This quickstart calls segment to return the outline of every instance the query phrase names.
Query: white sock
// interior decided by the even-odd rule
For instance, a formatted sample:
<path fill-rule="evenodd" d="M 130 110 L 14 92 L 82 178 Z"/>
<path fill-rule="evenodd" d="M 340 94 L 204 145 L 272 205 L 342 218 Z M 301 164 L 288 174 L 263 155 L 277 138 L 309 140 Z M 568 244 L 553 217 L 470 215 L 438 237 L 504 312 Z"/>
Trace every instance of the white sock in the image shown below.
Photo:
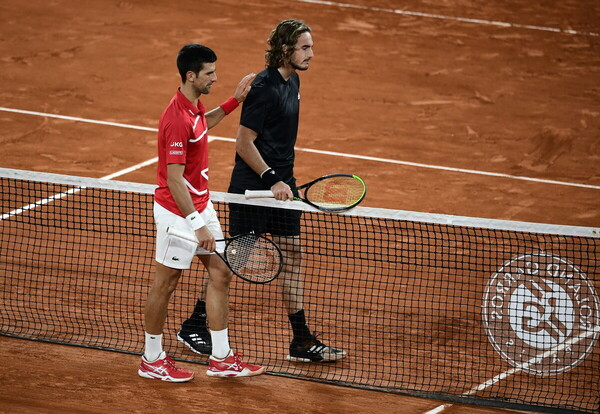
<path fill-rule="evenodd" d="M 162 340 L 163 334 L 158 335 L 150 334 L 146 332 L 145 335 L 145 351 L 144 355 L 145 359 L 149 362 L 153 362 L 157 360 L 160 356 L 163 351 L 162 348 Z"/>
<path fill-rule="evenodd" d="M 211 330 L 212 348 L 212 356 L 219 359 L 225 359 L 229 354 L 231 350 L 229 345 L 228 338 L 228 328 L 219 331 L 215 331 Z"/>

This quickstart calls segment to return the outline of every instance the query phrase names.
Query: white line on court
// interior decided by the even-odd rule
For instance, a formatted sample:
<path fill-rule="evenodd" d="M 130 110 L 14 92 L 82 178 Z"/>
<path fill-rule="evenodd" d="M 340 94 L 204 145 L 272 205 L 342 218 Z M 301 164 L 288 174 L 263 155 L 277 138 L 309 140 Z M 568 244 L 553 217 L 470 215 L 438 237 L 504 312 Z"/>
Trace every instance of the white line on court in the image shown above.
<path fill-rule="evenodd" d="M 468 391 L 462 394 L 464 396 L 470 396 L 491 386 L 501 381 L 514 374 L 526 369 L 555 354 L 580 341 L 600 332 L 600 326 L 596 326 L 595 328 L 581 333 L 581 334 L 553 347 L 549 350 L 543 353 L 537 355 L 526 362 L 497 375 L 491 379 L 480 384 Z M 446 408 L 452 406 L 452 404 L 444 404 L 422 414 L 437 414 L 441 412 Z"/>
<path fill-rule="evenodd" d="M 596 326 L 595 328 L 581 333 L 581 334 L 559 344 L 545 352 L 537 355 L 526 362 L 495 376 L 491 379 L 482 383 L 461 395 L 469 396 L 481 391 L 498 382 L 514 374 L 526 369 L 555 354 L 580 341 L 600 332 L 600 326 Z"/>
<path fill-rule="evenodd" d="M 147 131 L 157 131 L 157 128 L 152 128 L 127 124 L 104 121 L 82 118 L 40 112 L 24 110 L 10 108 L 0 107 L 0 111 L 10 112 L 31 115 L 52 118 L 81 122 L 126 128 Z"/>
<path fill-rule="evenodd" d="M 158 156 L 154 158 L 150 159 L 135 165 L 119 171 L 100 178 L 103 179 L 110 180 L 117 177 L 124 175 L 131 172 L 142 168 L 146 166 L 151 165 L 157 162 L 158 162 Z M 209 136 L 209 138 L 209 143 L 211 140 Z"/>
<path fill-rule="evenodd" d="M 562 181 L 541 179 L 536 178 L 475 170 L 419 163 L 375 157 L 306 148 L 296 147 L 297 151 L 305 152 L 371 161 L 415 167 L 448 171 L 469 174 L 488 176 L 549 184 L 600 190 L 600 186 Z M 140 130 L 156 132 L 156 128 L 145 127 L 127 124 L 95 120 L 54 114 L 0 107 L 0 111 L 18 113 L 37 116 L 69 120 L 73 121 L 111 126 Z M 208 142 L 213 141 L 235 142 L 236 139 L 211 135 Z M 150 166 L 156 158 L 143 162 Z"/>
<path fill-rule="evenodd" d="M 482 19 L 468 18 L 442 15 L 404 10 L 368 6 L 334 2 L 321 0 L 291 0 L 298 2 L 325 5 L 347 8 L 352 8 L 373 11 L 383 12 L 429 18 L 464 22 L 468 23 L 506 27 L 561 33 L 576 35 L 590 36 L 599 37 L 600 33 L 592 32 L 587 32 L 550 27 L 520 24 Z"/>
<path fill-rule="evenodd" d="M 85 189 L 85 186 L 73 188 L 61 193 L 58 193 L 44 199 L 37 200 L 37 201 L 28 205 L 24 206 L 3 214 L 0 217 L 0 221 L 4 220 L 40 206 L 44 205 L 56 200 L 64 198 L 70 195 L 75 194 Z M 158 161 L 158 157 L 155 157 L 132 166 L 100 178 L 101 179 L 110 180 L 155 163 Z M 208 137 L 208 141 L 212 142 L 212 137 Z"/>
<path fill-rule="evenodd" d="M 483 171 L 449 167 L 403 161 L 381 158 L 341 153 L 328 151 L 314 150 L 310 149 L 296 148 L 296 150 L 301 151 L 352 158 L 403 165 L 417 167 L 442 170 L 461 173 L 472 174 L 505 178 L 543 183 L 595 189 L 600 189 L 600 186 L 551 180 L 532 178 L 533 177 L 518 176 L 500 173 L 488 172 Z"/>
<path fill-rule="evenodd" d="M 422 414 L 438 414 L 443 411 L 447 408 L 452 406 L 452 404 L 445 404 L 441 405 Z"/>
<path fill-rule="evenodd" d="M 40 206 L 44 205 L 56 200 L 61 199 L 69 195 L 78 193 L 86 187 L 76 187 L 61 193 L 58 193 L 44 199 L 41 199 L 35 202 L 30 204 L 3 214 L 0 217 L 0 221 L 5 220 L 17 215 L 33 209 Z"/>

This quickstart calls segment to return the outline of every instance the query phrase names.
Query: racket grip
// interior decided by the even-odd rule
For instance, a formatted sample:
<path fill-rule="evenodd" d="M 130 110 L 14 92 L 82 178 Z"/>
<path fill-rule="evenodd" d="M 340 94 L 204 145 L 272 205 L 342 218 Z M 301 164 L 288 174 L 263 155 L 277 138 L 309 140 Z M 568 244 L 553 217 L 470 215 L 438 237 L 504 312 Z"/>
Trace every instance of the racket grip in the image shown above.
<path fill-rule="evenodd" d="M 189 241 L 189 242 L 198 243 L 198 241 L 195 236 L 195 235 L 190 234 L 179 231 L 170 227 L 167 228 L 167 233 L 179 238 Z"/>
<path fill-rule="evenodd" d="M 246 190 L 245 193 L 245 199 L 264 198 L 274 198 L 274 195 L 272 191 L 268 190 Z"/>

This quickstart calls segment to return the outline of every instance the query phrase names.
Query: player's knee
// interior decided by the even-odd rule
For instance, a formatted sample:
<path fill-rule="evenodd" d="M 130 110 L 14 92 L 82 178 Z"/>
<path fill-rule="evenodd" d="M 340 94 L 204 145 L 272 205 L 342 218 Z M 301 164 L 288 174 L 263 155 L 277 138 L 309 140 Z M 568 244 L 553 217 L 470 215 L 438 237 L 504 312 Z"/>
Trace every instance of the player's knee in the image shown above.
<path fill-rule="evenodd" d="M 212 284 L 216 286 L 228 287 L 231 281 L 232 277 L 232 272 L 225 264 L 213 267 L 209 271 L 209 277 Z"/>
<path fill-rule="evenodd" d="M 227 291 L 229 288 L 231 280 L 231 276 L 230 275 L 222 274 L 212 274 L 214 275 L 210 275 L 209 283 L 211 284 L 213 288 L 222 291 Z"/>
<path fill-rule="evenodd" d="M 181 270 L 175 269 L 170 268 L 163 265 L 158 264 L 157 268 L 153 288 L 161 292 L 168 293 L 172 293 L 176 289 L 180 275 L 181 275 Z"/>

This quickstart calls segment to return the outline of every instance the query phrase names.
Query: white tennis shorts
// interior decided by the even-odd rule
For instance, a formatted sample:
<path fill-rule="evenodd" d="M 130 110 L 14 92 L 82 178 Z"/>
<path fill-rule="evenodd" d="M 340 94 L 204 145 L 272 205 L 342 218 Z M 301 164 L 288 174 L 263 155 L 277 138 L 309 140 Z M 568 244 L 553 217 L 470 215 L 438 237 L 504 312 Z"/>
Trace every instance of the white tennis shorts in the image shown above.
<path fill-rule="evenodd" d="M 168 267 L 178 269 L 189 269 L 195 255 L 204 255 L 213 253 L 199 247 L 197 243 L 192 241 L 196 239 L 194 232 L 188 223 L 185 218 L 171 212 L 155 202 L 153 211 L 156 225 L 156 261 Z M 211 201 L 200 214 L 206 225 L 213 235 L 218 240 L 224 238 L 220 223 Z M 181 234 L 189 235 L 190 240 L 175 236 L 166 231 L 170 228 Z M 217 249 L 220 253 L 224 251 L 225 242 L 217 242 Z"/>

